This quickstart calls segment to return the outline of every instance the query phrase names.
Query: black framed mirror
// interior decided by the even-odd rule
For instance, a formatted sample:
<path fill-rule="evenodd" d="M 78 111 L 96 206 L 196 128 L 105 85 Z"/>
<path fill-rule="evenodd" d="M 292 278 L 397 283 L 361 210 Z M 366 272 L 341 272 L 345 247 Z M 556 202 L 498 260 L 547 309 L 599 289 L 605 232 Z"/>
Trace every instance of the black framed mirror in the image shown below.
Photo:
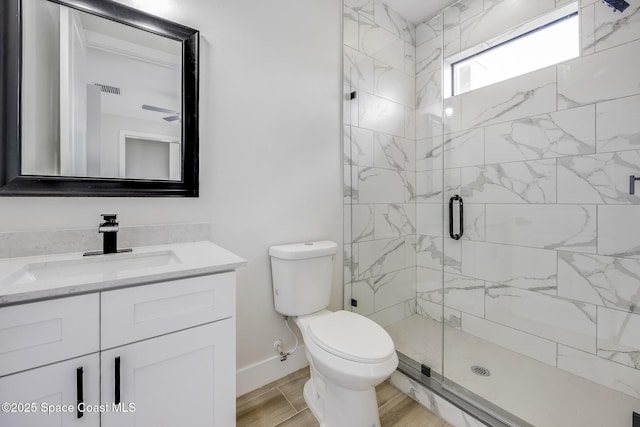
<path fill-rule="evenodd" d="M 3 0 L 0 12 L 0 196 L 65 196 L 198 197 L 199 112 L 199 31 L 109 0 Z"/>

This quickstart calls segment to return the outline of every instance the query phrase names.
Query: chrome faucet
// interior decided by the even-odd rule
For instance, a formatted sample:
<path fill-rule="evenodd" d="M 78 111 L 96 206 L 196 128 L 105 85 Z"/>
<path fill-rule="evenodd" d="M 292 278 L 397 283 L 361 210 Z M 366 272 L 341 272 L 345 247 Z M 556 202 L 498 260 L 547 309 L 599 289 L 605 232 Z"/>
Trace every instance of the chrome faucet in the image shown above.
<path fill-rule="evenodd" d="M 119 230 L 119 223 L 117 220 L 117 214 L 101 214 L 103 221 L 98 228 L 99 233 L 103 233 L 103 251 L 88 252 L 84 253 L 84 256 L 108 254 L 123 252 L 131 252 L 133 249 L 117 249 L 117 234 Z"/>

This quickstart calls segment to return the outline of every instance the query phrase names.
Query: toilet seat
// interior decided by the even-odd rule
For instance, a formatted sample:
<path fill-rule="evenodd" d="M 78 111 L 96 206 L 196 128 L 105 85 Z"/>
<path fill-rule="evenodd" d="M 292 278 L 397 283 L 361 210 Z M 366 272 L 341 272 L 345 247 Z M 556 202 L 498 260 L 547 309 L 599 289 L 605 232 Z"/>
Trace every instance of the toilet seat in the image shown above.
<path fill-rule="evenodd" d="M 375 322 L 361 315 L 341 310 L 316 317 L 308 323 L 309 336 L 318 347 L 334 356 L 351 361 L 366 364 L 377 364 L 388 360 L 395 352 L 394 344 L 387 332 Z"/>

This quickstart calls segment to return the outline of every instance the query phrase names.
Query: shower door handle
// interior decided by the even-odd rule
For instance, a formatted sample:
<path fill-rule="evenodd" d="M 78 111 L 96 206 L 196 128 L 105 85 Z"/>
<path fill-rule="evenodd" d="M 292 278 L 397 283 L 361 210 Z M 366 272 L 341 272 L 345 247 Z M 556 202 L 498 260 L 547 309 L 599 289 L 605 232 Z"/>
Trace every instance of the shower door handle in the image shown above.
<path fill-rule="evenodd" d="M 451 238 L 455 240 L 459 240 L 463 235 L 463 201 L 460 195 L 455 195 L 450 198 L 449 203 L 449 233 Z M 459 234 L 454 233 L 454 229 L 453 208 L 454 201 L 459 201 Z"/>

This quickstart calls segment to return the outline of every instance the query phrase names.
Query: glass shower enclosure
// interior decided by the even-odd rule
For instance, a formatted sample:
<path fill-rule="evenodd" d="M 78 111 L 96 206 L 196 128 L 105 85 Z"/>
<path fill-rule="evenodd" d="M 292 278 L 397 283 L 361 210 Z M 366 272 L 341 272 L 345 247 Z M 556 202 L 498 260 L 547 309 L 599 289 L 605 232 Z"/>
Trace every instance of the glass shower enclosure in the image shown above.
<path fill-rule="evenodd" d="M 630 194 L 629 176 L 640 175 L 640 114 L 640 23 L 633 20 L 640 2 L 618 14 L 600 1 L 461 0 L 427 21 L 414 23 L 378 0 L 344 0 L 344 115 L 345 307 L 369 317 L 387 329 L 399 351 L 450 392 L 503 420 L 505 425 L 564 426 L 628 426 L 640 403 L 640 232 L 634 221 L 640 211 L 640 196 Z M 494 64 L 478 54 L 572 18 L 574 23 L 575 52 L 548 63 L 542 49 L 522 48 L 528 61 L 540 57 L 539 65 L 515 75 L 498 76 L 513 64 Z M 552 36 L 553 45 L 572 38 L 567 34 Z"/>

